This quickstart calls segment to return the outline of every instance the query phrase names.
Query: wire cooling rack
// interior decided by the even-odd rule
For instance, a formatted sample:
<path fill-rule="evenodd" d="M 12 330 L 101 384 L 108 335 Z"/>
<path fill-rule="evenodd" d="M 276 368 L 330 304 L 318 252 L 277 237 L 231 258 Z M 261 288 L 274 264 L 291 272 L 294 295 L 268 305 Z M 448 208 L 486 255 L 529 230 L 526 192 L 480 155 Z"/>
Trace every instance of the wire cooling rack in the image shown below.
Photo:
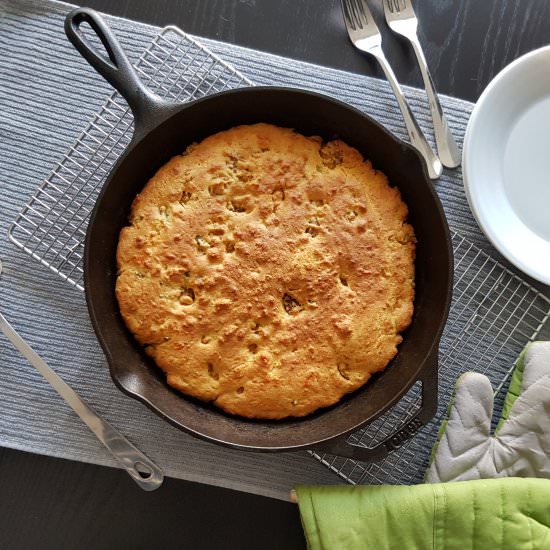
<path fill-rule="evenodd" d="M 498 409 L 515 360 L 526 343 L 534 339 L 550 314 L 550 301 L 463 237 L 453 232 L 455 263 L 454 297 L 448 321 L 440 346 L 439 380 L 440 404 L 435 421 L 384 460 L 371 464 L 315 453 L 310 453 L 350 483 L 413 483 L 421 481 L 434 440 L 456 378 L 464 371 L 473 370 L 487 374 L 496 389 Z M 82 261 L 87 223 L 98 193 L 111 168 L 131 139 L 133 124 L 131 112 L 119 94 L 113 93 L 61 161 L 52 171 L 18 216 L 10 229 L 10 238 L 15 244 L 77 288 L 83 289 Z M 151 89 L 161 96 L 180 101 L 186 101 L 227 89 L 250 85 L 250 81 L 194 40 L 174 27 L 168 27 L 159 33 L 137 63 L 138 74 Z M 366 428 L 350 435 L 350 443 L 372 448 L 396 429 L 405 425 L 419 408 L 421 387 L 418 382 L 396 406 Z"/>

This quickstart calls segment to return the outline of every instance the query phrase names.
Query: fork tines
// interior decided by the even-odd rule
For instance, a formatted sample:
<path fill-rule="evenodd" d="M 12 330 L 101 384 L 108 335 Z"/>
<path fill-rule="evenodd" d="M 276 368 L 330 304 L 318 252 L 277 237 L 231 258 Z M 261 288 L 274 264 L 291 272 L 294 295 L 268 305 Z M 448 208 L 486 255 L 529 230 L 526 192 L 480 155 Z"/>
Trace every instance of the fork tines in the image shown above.
<path fill-rule="evenodd" d="M 346 23 L 356 30 L 360 29 L 368 24 L 368 8 L 365 9 L 364 0 L 342 0 L 342 4 L 344 16 L 347 20 Z"/>
<path fill-rule="evenodd" d="M 406 9 L 407 7 L 406 0 L 385 0 L 386 3 L 391 12 L 395 12 L 399 13 L 401 11 Z"/>

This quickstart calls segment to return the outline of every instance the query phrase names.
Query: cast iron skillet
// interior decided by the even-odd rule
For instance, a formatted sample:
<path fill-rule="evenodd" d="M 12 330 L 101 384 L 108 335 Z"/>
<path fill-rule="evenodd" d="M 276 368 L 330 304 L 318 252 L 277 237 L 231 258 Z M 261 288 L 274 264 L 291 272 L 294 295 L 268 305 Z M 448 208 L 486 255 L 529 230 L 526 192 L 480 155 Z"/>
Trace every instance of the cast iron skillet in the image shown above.
<path fill-rule="evenodd" d="M 148 91 L 140 81 L 113 34 L 98 14 L 91 9 L 76 9 L 67 16 L 64 28 L 69 39 L 86 60 L 126 98 L 135 118 L 135 132 L 132 141 L 110 173 L 93 210 L 86 237 L 84 267 L 86 298 L 93 326 L 108 360 L 113 380 L 122 391 L 144 403 L 170 423 L 201 438 L 235 448 L 262 451 L 284 451 L 312 448 L 362 460 L 378 459 L 399 445 L 432 418 L 437 406 L 437 362 L 439 341 L 448 313 L 452 288 L 453 259 L 448 228 L 441 205 L 427 175 L 421 156 L 410 146 L 397 139 L 377 123 L 357 110 L 331 98 L 304 90 L 272 87 L 252 87 L 224 92 L 185 104 L 168 103 Z M 295 129 L 304 135 L 321 135 L 325 140 L 337 136 L 363 153 L 398 186 L 410 210 L 409 220 L 414 227 L 418 241 L 416 264 L 416 290 L 414 318 L 396 357 L 385 371 L 335 405 L 303 418 L 283 421 L 253 421 L 228 415 L 214 407 L 183 395 L 167 386 L 162 373 L 146 355 L 126 328 L 120 314 L 114 291 L 117 271 L 115 257 L 119 231 L 126 225 L 132 200 L 152 175 L 173 156 L 182 153 L 187 146 L 221 130 L 258 121 Z M 405 426 L 371 449 L 348 444 L 344 436 L 377 418 L 397 402 L 418 379 L 422 381 L 422 405 Z M 109 57 L 101 55 L 86 39 L 80 27 L 83 22 L 88 23 L 104 45 Z"/>

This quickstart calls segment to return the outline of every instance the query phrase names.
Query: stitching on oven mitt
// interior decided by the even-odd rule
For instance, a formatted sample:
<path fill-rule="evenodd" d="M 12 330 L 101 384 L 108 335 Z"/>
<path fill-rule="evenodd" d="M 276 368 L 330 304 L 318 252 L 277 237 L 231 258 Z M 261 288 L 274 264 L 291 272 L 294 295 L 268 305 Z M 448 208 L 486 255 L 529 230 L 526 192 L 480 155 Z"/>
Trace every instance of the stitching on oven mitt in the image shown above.
<path fill-rule="evenodd" d="M 303 527 L 309 550 L 363 550 L 367 549 L 388 550 L 462 550 L 472 548 L 498 550 L 529 550 L 550 548 L 550 480 L 510 478 L 477 480 L 445 484 L 428 484 L 412 486 L 355 486 L 295 487 Z"/>
<path fill-rule="evenodd" d="M 550 342 L 536 342 L 527 346 L 519 357 L 505 401 L 501 418 L 494 435 L 491 435 L 491 422 L 493 411 L 493 389 L 487 376 L 470 372 L 463 375 L 457 380 L 446 419 L 439 430 L 438 441 L 432 452 L 431 462 L 426 473 L 426 481 L 431 483 L 500 477 L 539 477 L 550 478 Z"/>

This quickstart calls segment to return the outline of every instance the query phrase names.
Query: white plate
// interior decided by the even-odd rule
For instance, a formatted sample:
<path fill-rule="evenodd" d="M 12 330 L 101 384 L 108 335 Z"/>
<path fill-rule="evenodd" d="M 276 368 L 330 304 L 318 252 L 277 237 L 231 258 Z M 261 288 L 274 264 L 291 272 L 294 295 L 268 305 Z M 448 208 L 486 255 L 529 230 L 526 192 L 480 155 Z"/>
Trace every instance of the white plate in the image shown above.
<path fill-rule="evenodd" d="M 474 109 L 466 131 L 463 154 L 463 171 L 465 190 L 471 209 L 481 228 L 497 249 L 512 263 L 527 274 L 550 286 L 550 47 L 545 47 L 524 55 L 501 71 L 484 91 Z"/>

